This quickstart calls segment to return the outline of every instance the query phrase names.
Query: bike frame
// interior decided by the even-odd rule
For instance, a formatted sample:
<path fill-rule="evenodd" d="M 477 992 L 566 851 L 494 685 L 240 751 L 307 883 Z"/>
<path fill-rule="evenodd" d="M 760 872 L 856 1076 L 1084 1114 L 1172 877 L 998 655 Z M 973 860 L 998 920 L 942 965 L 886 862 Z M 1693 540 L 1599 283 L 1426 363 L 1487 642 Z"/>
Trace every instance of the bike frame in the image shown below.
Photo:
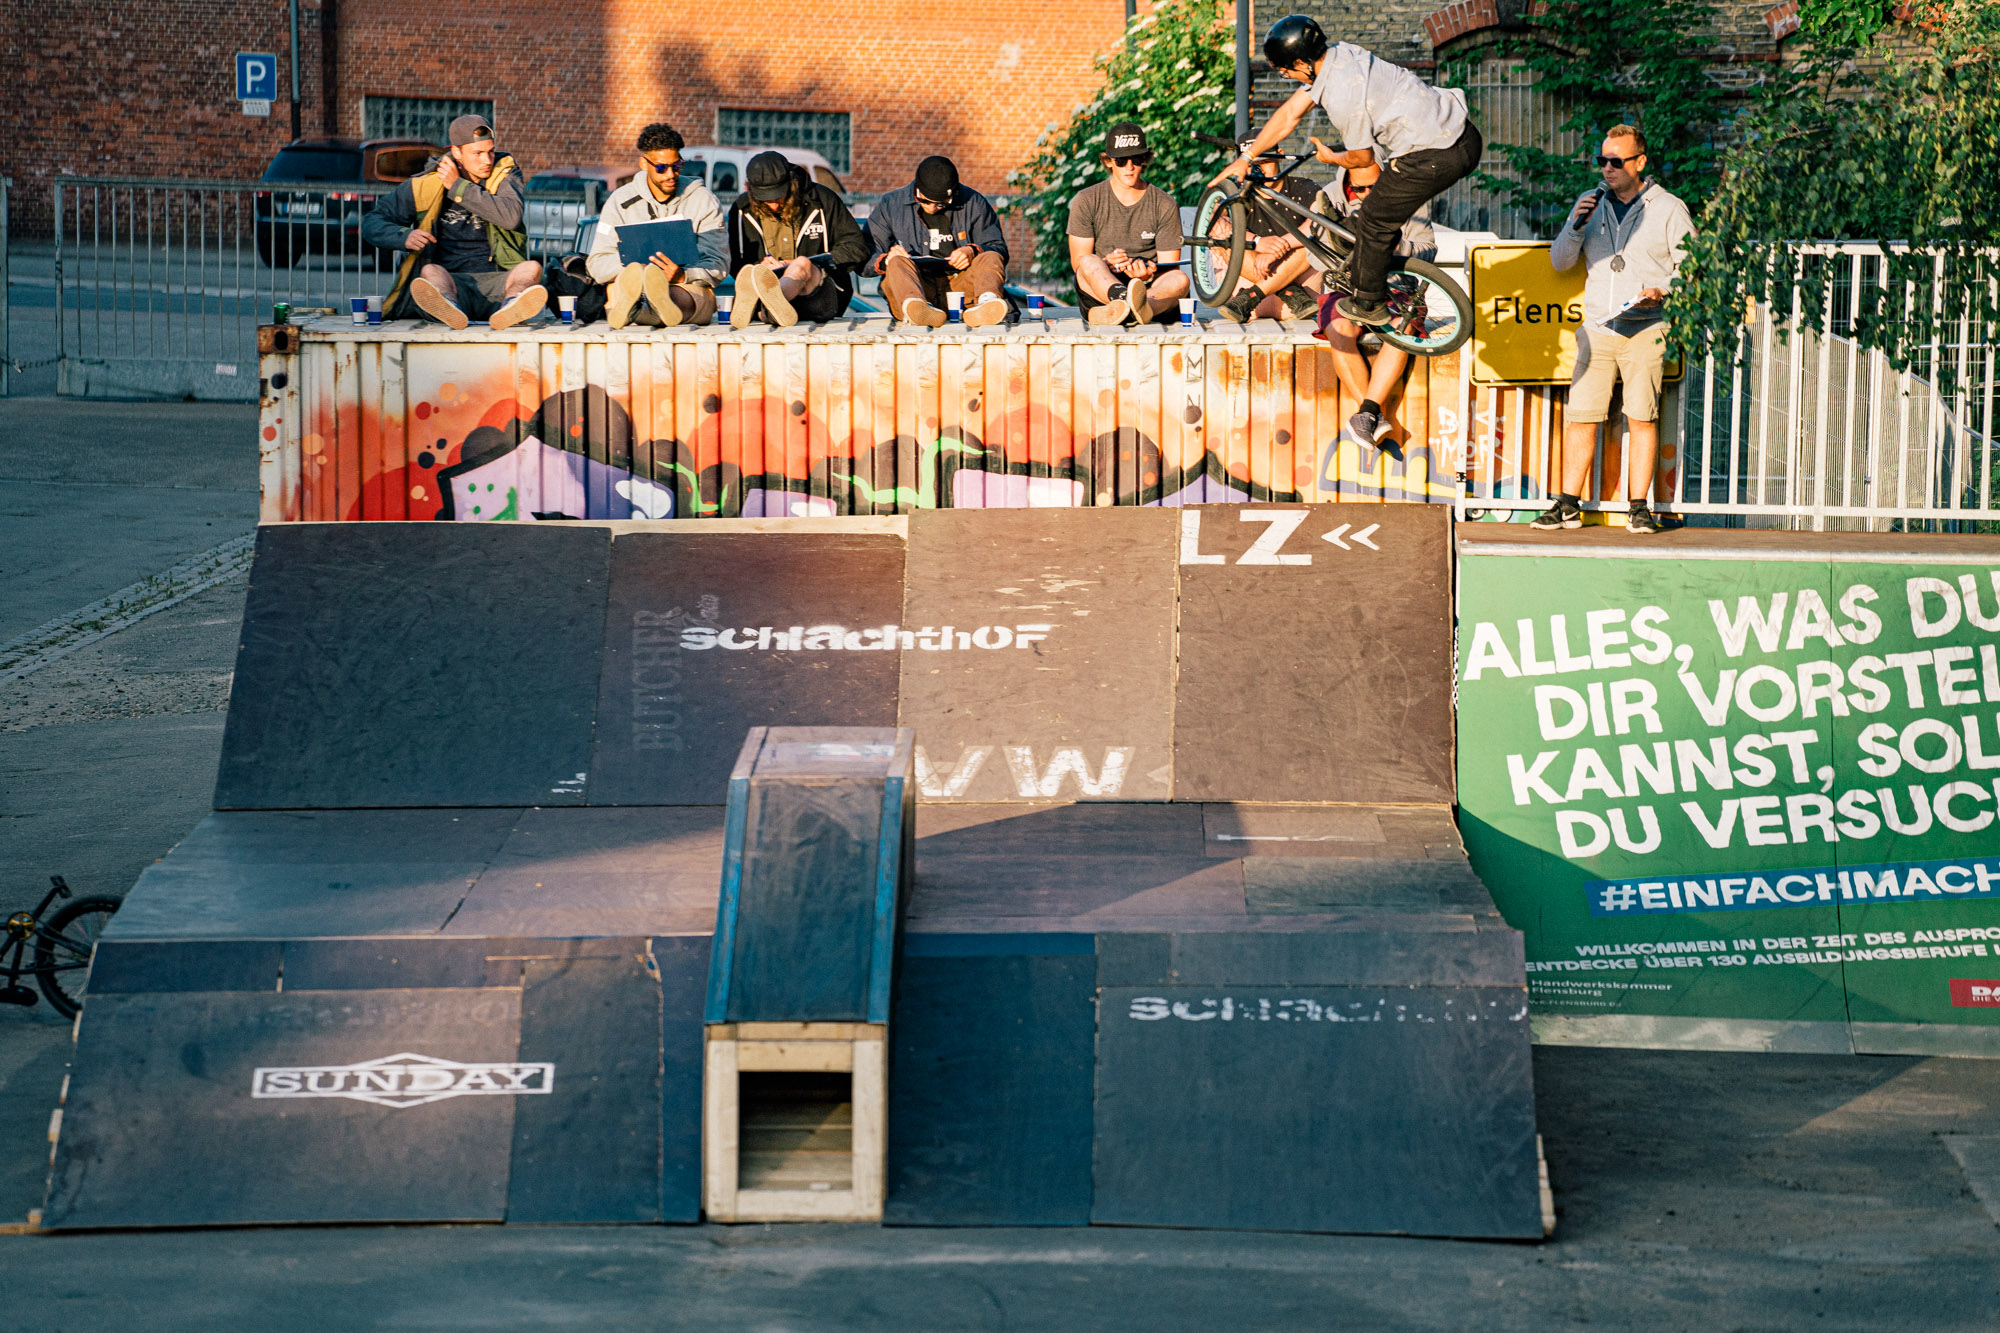
<path fill-rule="evenodd" d="M 1254 209 L 1268 222 L 1275 224 L 1301 245 L 1314 267 L 1323 273 L 1345 270 L 1357 238 L 1342 225 L 1326 215 L 1306 208 L 1272 187 L 1315 158 L 1309 154 L 1267 154 L 1262 160 L 1292 159 L 1291 164 L 1269 178 L 1259 177 L 1253 169 L 1230 199 L 1243 199 L 1247 208 Z M 1274 206 L 1313 226 L 1327 229 L 1343 242 L 1347 251 L 1344 255 L 1299 230 L 1272 210 Z M 1220 248 L 1217 243 L 1201 238 L 1191 243 L 1209 248 Z"/>
<path fill-rule="evenodd" d="M 71 896 L 71 890 L 61 876 L 51 876 L 52 887 L 32 912 L 15 916 L 27 915 L 33 927 L 23 935 L 10 929 L 14 918 L 10 918 L 5 951 L 9 957 L 5 984 L 10 987 L 18 984 L 18 980 L 23 971 L 23 961 L 26 956 L 28 943 L 40 929 L 40 923 L 48 908 L 58 897 L 67 898 Z"/>

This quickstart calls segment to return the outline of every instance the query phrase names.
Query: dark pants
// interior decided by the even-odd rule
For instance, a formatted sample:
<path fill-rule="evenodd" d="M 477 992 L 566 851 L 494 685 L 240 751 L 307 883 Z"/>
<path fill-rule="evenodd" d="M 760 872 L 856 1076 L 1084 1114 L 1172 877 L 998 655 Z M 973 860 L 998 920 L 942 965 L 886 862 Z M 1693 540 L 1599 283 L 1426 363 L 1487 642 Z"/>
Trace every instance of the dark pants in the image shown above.
<path fill-rule="evenodd" d="M 1380 303 L 1386 299 L 1387 275 L 1405 223 L 1428 202 L 1477 168 L 1483 149 L 1483 138 L 1469 120 L 1458 140 L 1448 148 L 1409 153 L 1389 163 L 1359 209 L 1351 226 L 1358 240 L 1351 263 L 1352 294 L 1362 303 Z"/>

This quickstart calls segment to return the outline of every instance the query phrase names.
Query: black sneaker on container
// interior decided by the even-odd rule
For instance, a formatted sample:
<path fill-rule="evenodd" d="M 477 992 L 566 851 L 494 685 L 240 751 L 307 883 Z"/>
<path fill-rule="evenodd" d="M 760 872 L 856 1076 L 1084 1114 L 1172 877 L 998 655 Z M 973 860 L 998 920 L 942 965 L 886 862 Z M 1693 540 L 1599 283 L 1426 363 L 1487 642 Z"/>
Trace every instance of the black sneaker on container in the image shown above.
<path fill-rule="evenodd" d="M 1582 525 L 1582 516 L 1579 508 L 1558 500 L 1532 522 L 1531 526 L 1538 530 L 1579 529 Z"/>

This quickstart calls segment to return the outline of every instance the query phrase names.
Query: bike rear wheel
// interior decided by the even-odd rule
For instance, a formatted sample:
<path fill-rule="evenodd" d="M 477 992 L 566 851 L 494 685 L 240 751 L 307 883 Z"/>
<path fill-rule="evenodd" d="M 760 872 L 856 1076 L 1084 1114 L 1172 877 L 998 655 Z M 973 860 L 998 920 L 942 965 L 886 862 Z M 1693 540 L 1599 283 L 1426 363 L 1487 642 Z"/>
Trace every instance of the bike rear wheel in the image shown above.
<path fill-rule="evenodd" d="M 1390 315 L 1389 323 L 1372 329 L 1382 341 L 1418 356 L 1432 357 L 1449 353 L 1462 345 L 1471 335 L 1473 311 L 1468 297 L 1455 281 L 1428 262 L 1412 259 L 1394 260 L 1388 275 L 1386 299 Z"/>
<path fill-rule="evenodd" d="M 52 1007 L 66 1019 L 79 1013 L 87 972 L 97 939 L 121 903 L 115 899 L 90 896 L 69 903 L 36 930 L 34 957 L 34 968 L 40 988 Z"/>
<path fill-rule="evenodd" d="M 1209 244 L 1190 246 L 1190 276 L 1194 295 L 1207 306 L 1220 307 L 1233 296 L 1243 268 L 1247 245 L 1246 208 L 1242 200 L 1217 187 L 1211 187 L 1203 194 L 1195 213 L 1191 239 Z"/>

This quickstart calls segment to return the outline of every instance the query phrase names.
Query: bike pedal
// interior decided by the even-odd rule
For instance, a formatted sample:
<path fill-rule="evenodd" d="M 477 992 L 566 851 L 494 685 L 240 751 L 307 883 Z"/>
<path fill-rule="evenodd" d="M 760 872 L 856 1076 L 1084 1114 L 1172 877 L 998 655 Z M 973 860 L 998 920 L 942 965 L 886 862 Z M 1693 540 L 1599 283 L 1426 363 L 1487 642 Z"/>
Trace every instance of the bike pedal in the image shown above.
<path fill-rule="evenodd" d="M 0 987 L 0 1004 L 8 1004 L 29 1007 L 35 1005 L 39 998 L 36 992 L 29 988 L 17 985 Z"/>

